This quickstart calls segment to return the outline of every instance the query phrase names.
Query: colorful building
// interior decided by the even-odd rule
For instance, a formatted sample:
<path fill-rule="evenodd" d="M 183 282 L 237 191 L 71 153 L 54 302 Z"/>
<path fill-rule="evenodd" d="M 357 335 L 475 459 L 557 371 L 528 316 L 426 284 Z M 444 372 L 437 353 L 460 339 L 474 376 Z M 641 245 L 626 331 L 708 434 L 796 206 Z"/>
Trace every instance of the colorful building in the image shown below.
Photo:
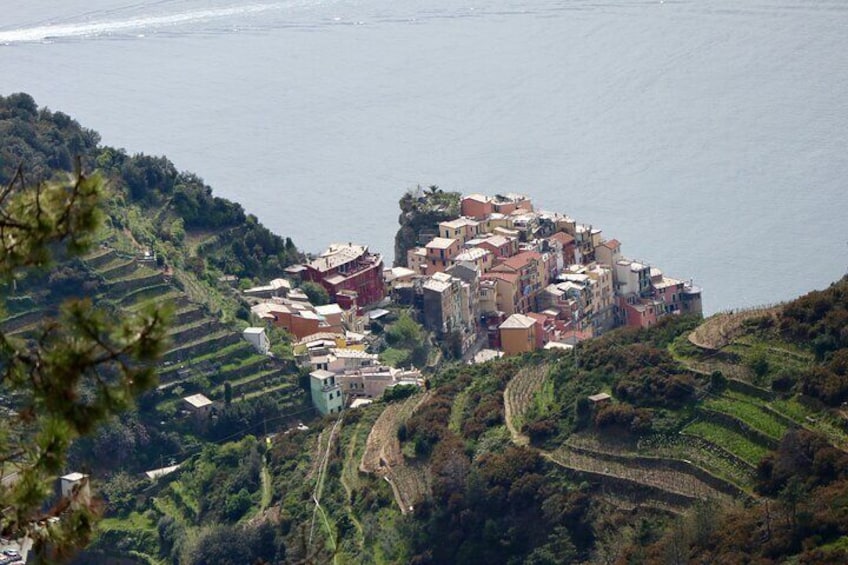
<path fill-rule="evenodd" d="M 343 409 L 344 401 L 340 384 L 336 381 L 336 374 L 323 369 L 319 369 L 310 373 L 310 388 L 313 405 L 320 414 L 324 415 L 340 413 Z"/>
<path fill-rule="evenodd" d="M 385 297 L 385 289 L 383 279 L 383 263 L 381 255 L 370 253 L 366 245 L 333 244 L 315 260 L 306 265 L 302 275 L 305 280 L 322 284 L 332 299 L 346 307 L 345 302 L 355 299 L 357 306 L 366 306 L 378 302 Z"/>
<path fill-rule="evenodd" d="M 538 328 L 539 322 L 532 317 L 521 314 L 513 314 L 506 319 L 499 327 L 501 348 L 507 356 L 512 355 L 516 355 L 538 349 L 543 346 L 541 333 Z"/>

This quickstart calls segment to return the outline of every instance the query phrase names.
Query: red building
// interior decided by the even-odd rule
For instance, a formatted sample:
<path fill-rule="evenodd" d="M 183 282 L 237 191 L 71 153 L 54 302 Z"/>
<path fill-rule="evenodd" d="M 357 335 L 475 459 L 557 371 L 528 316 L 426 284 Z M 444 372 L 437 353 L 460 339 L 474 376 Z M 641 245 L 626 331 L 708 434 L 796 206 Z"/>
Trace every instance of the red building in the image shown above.
<path fill-rule="evenodd" d="M 303 279 L 321 284 L 328 292 L 332 300 L 343 304 L 351 301 L 351 293 L 356 293 L 355 301 L 358 306 L 366 306 L 382 300 L 385 295 L 382 257 L 378 254 L 369 253 L 367 246 L 349 244 L 331 244 L 329 248 L 316 259 L 308 264 L 302 274 Z"/>

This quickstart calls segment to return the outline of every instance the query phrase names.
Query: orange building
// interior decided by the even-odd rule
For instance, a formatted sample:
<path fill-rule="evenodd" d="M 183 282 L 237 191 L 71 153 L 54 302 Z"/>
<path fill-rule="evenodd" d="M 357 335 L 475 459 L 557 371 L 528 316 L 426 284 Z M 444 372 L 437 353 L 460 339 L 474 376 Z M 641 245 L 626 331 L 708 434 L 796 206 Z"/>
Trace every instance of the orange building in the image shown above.
<path fill-rule="evenodd" d="M 529 352 L 542 347 L 541 340 L 538 329 L 538 321 L 531 317 L 520 314 L 513 314 L 502 323 L 499 327 L 501 348 L 506 355 L 517 355 L 522 353 Z"/>

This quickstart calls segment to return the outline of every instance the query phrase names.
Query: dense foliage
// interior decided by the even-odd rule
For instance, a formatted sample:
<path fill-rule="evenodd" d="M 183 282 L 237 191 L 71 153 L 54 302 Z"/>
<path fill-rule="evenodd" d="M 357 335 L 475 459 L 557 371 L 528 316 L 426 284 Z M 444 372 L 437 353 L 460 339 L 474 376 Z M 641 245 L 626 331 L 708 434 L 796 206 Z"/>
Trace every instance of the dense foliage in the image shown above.
<path fill-rule="evenodd" d="M 132 405 L 135 398 L 155 383 L 154 364 L 165 349 L 167 309 L 147 308 L 134 315 L 118 315 L 94 306 L 88 298 L 73 298 L 58 303 L 56 318 L 41 318 L 28 341 L 0 331 L 0 386 L 4 395 L 14 396 L 14 407 L 0 425 L 0 458 L 3 462 L 4 479 L 0 488 L 0 503 L 4 509 L 0 529 L 5 538 L 33 538 L 35 552 L 42 558 L 49 553 L 61 555 L 79 545 L 86 543 L 93 530 L 97 509 L 85 495 L 65 496 L 48 510 L 52 480 L 65 469 L 70 442 L 93 432 L 98 424 Z M 99 225 L 103 188 L 102 179 L 96 175 L 87 177 L 79 171 L 64 178 L 28 185 L 19 171 L 0 194 L 0 275 L 7 293 L 23 273 L 48 267 L 58 249 L 66 256 L 76 256 L 87 250 Z M 21 110 L 17 115 L 32 116 L 25 99 L 19 97 L 11 107 Z"/>
<path fill-rule="evenodd" d="M 536 441 L 544 441 L 555 436 L 563 438 L 575 431 L 589 427 L 612 428 L 620 432 L 642 435 L 655 431 L 664 432 L 680 426 L 685 416 L 679 411 L 695 401 L 696 383 L 694 376 L 671 357 L 667 347 L 676 337 L 692 329 L 698 322 L 697 318 L 676 317 L 665 319 L 651 330 L 621 329 L 580 345 L 574 356 L 562 355 L 549 374 L 553 382 L 552 399 L 548 402 L 537 402 L 530 410 L 524 430 Z M 594 411 L 587 397 L 605 391 L 611 394 L 617 401 Z"/>
<path fill-rule="evenodd" d="M 814 564 L 844 563 L 848 557 L 848 548 L 844 542 L 848 533 L 848 454 L 831 446 L 825 438 L 807 431 L 800 430 L 787 433 L 777 451 L 762 462 L 758 470 L 758 488 L 762 493 L 773 496 L 776 500 L 764 500 L 755 505 L 716 512 L 707 524 L 699 528 L 685 528 L 668 535 L 648 549 L 647 560 L 656 560 L 678 552 L 684 561 L 705 563 L 758 562 L 783 562 L 789 556 L 796 556 L 796 562 Z"/>
<path fill-rule="evenodd" d="M 812 292 L 793 301 L 784 308 L 779 321 L 779 332 L 787 339 L 811 348 L 820 364 L 805 371 L 800 376 L 798 386 L 800 392 L 819 399 L 831 406 L 837 406 L 848 400 L 848 276 L 824 290 Z"/>
<path fill-rule="evenodd" d="M 117 229 L 129 229 L 139 243 L 154 248 L 171 262 L 191 268 L 202 275 L 208 267 L 218 272 L 260 279 L 276 278 L 282 274 L 282 269 L 302 258 L 292 241 L 275 235 L 260 224 L 255 216 L 246 214 L 241 205 L 213 195 L 210 187 L 194 174 L 179 171 L 168 159 L 141 154 L 129 156 L 124 150 L 99 145 L 99 134 L 82 127 L 65 114 L 37 108 L 35 101 L 26 93 L 0 97 L 0 133 L 4 141 L 0 154 L 0 181 L 7 183 L 21 164 L 25 167 L 26 179 L 35 181 L 49 178 L 59 171 L 71 171 L 75 158 L 80 158 L 85 169 L 98 169 L 109 181 L 112 191 L 107 209 L 109 224 Z M 196 241 L 195 249 L 185 245 L 189 239 Z"/>

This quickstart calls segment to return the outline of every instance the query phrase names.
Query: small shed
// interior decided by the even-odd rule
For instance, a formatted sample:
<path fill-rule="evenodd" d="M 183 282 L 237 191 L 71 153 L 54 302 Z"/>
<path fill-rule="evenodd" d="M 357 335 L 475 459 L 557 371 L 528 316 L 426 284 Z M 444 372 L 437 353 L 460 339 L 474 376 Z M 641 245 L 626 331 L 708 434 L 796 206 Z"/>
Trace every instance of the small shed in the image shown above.
<path fill-rule="evenodd" d="M 90 499 L 89 480 L 89 475 L 78 472 L 72 472 L 59 478 L 59 487 L 60 493 L 63 498 L 74 499 L 86 505 Z"/>
<path fill-rule="evenodd" d="M 600 393 L 588 396 L 588 399 L 592 402 L 593 406 L 597 407 L 605 405 L 611 401 L 611 396 L 606 393 Z"/>
<path fill-rule="evenodd" d="M 182 398 L 184 407 L 197 419 L 205 419 L 211 413 L 213 402 L 204 395 L 199 393 Z"/>

